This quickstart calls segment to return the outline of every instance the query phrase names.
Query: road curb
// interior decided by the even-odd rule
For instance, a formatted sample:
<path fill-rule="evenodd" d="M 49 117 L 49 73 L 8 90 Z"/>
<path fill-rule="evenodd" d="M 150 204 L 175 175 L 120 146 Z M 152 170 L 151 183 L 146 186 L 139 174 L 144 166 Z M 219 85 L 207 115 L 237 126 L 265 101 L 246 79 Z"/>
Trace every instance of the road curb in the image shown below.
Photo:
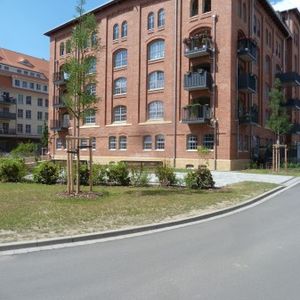
<path fill-rule="evenodd" d="M 59 238 L 48 239 L 14 243 L 0 244 L 0 252 L 33 248 L 64 244 L 68 244 L 87 241 L 118 237 L 127 235 L 134 234 L 156 230 L 160 229 L 169 228 L 180 225 L 201 221 L 226 214 L 254 204 L 273 194 L 274 194 L 288 187 L 285 186 L 279 186 L 258 196 L 240 204 L 235 205 L 230 207 L 205 214 L 193 217 L 171 221 L 163 223 L 159 223 L 142 226 L 126 229 L 103 232 L 82 235 L 70 236 Z"/>

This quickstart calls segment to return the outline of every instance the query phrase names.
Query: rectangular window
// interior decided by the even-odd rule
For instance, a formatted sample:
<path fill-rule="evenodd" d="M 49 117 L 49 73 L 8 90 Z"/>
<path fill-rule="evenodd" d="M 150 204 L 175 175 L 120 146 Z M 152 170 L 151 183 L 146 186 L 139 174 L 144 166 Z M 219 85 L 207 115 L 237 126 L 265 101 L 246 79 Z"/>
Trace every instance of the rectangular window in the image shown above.
<path fill-rule="evenodd" d="M 43 112 L 38 111 L 37 114 L 37 120 L 42 120 L 43 118 Z"/>
<path fill-rule="evenodd" d="M 145 136 L 144 138 L 143 145 L 143 149 L 146 150 L 152 150 L 152 137 L 150 136 Z"/>
<path fill-rule="evenodd" d="M 57 138 L 56 141 L 56 149 L 59 150 L 63 149 L 64 148 L 64 144 L 62 139 L 61 138 Z"/>
<path fill-rule="evenodd" d="M 198 141 L 197 136 L 193 135 L 189 135 L 187 138 L 187 150 L 197 150 L 198 146 Z"/>
<path fill-rule="evenodd" d="M 31 119 L 31 110 L 26 110 L 26 119 Z"/>
<path fill-rule="evenodd" d="M 15 79 L 15 86 L 20 87 L 20 80 Z"/>
<path fill-rule="evenodd" d="M 23 117 L 23 109 L 18 109 L 17 113 L 18 117 L 18 118 L 22 119 Z"/>
<path fill-rule="evenodd" d="M 22 105 L 24 102 L 24 96 L 21 94 L 19 94 L 18 97 L 18 104 Z"/>
<path fill-rule="evenodd" d="M 26 133 L 30 134 L 31 132 L 31 125 L 28 125 L 27 123 L 26 128 Z"/>
<path fill-rule="evenodd" d="M 96 139 L 97 138 L 93 137 L 92 142 L 92 150 L 96 150 Z"/>
<path fill-rule="evenodd" d="M 85 117 L 85 124 L 95 124 L 96 120 L 95 111 L 89 111 Z"/>
<path fill-rule="evenodd" d="M 37 128 L 37 134 L 41 135 L 43 131 L 43 126 L 42 125 L 38 125 Z"/>
<path fill-rule="evenodd" d="M 32 100 L 31 96 L 26 96 L 26 105 L 31 105 Z"/>
<path fill-rule="evenodd" d="M 42 107 L 43 105 L 43 99 L 42 98 L 38 98 L 37 103 L 38 106 Z"/>
<path fill-rule="evenodd" d="M 26 81 L 22 81 L 22 86 L 23 88 L 27 88 L 28 87 L 28 83 Z"/>
<path fill-rule="evenodd" d="M 23 133 L 23 124 L 17 124 L 17 132 L 19 133 Z"/>
<path fill-rule="evenodd" d="M 48 86 L 46 85 L 43 86 L 43 91 L 46 92 L 48 92 Z"/>
<path fill-rule="evenodd" d="M 30 85 L 30 89 L 34 89 L 34 83 L 31 82 Z"/>
<path fill-rule="evenodd" d="M 88 148 L 88 139 L 81 139 L 80 142 L 80 148 L 83 150 L 87 150 Z"/>
<path fill-rule="evenodd" d="M 121 136 L 119 139 L 119 149 L 122 150 L 127 150 L 127 137 L 125 136 Z"/>
<path fill-rule="evenodd" d="M 206 134 L 205 136 L 204 134 L 203 141 L 203 146 L 207 148 L 208 149 L 209 149 L 213 150 L 214 148 L 214 135 L 212 134 Z"/>
<path fill-rule="evenodd" d="M 40 84 L 36 84 L 36 90 L 40 91 L 41 89 L 41 85 Z"/>
<path fill-rule="evenodd" d="M 114 136 L 110 136 L 109 139 L 109 150 L 116 150 L 117 146 L 116 141 L 116 137 Z"/>
<path fill-rule="evenodd" d="M 49 100 L 47 99 L 45 99 L 45 107 L 49 107 Z"/>

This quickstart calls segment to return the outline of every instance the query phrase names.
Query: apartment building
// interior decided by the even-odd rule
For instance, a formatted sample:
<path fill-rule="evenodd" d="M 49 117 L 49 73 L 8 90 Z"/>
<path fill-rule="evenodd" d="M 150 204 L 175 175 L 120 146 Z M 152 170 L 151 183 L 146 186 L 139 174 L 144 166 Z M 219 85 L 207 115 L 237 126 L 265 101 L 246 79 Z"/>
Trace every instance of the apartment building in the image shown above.
<path fill-rule="evenodd" d="M 48 98 L 48 86 L 49 62 L 45 60 L 9 50 L 0 48 L 0 152 L 8 152 L 15 147 L 21 142 L 39 142 L 41 138 L 44 126 L 48 121 L 48 109 L 49 105 Z"/>
<path fill-rule="evenodd" d="M 274 134 L 266 127 L 269 114 L 269 93 L 277 76 L 284 84 L 289 114 L 294 126 L 286 140 L 292 148 L 300 145 L 299 126 L 300 122 L 299 105 L 299 59 L 300 55 L 299 40 L 300 19 L 298 9 L 280 13 L 275 12 L 267 0 L 160 0 L 114 0 L 92 11 L 95 15 L 98 23 L 98 36 L 101 40 L 101 51 L 96 55 L 94 69 L 97 73 L 97 85 L 90 89 L 101 98 L 94 113 L 84 119 L 81 128 L 82 135 L 94 138 L 93 148 L 94 160 L 103 163 L 118 161 L 167 161 L 179 168 L 194 167 L 203 163 L 203 156 L 198 154 L 197 147 L 202 146 L 209 149 L 208 158 L 210 169 L 229 170 L 243 168 L 252 159 L 260 159 L 262 150 L 275 143 Z M 68 114 L 61 100 L 67 79 L 60 70 L 68 54 L 68 45 L 72 29 L 77 21 L 73 20 L 45 33 L 50 37 L 50 104 L 51 152 L 54 159 L 65 159 L 65 138 L 72 130 Z M 85 160 L 85 148 L 80 155 Z"/>

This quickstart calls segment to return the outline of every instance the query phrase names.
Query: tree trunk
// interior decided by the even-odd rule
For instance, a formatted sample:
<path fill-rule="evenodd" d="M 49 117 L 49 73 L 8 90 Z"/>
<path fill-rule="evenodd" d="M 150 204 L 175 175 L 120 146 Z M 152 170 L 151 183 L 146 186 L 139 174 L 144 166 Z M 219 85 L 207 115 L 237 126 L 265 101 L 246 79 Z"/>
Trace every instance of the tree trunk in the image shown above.
<path fill-rule="evenodd" d="M 77 196 L 80 192 L 80 138 L 79 140 L 80 134 L 80 121 L 81 120 L 77 119 L 76 129 L 76 146 L 77 152 L 76 169 L 76 189 L 75 193 Z"/>

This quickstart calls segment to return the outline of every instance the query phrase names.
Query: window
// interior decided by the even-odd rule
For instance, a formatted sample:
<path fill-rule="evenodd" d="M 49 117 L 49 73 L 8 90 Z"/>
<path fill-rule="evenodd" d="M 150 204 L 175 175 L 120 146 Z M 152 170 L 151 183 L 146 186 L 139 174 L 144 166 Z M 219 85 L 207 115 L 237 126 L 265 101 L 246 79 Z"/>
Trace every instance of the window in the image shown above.
<path fill-rule="evenodd" d="M 45 107 L 49 107 L 49 103 L 48 99 L 45 99 Z"/>
<path fill-rule="evenodd" d="M 42 98 L 38 98 L 37 103 L 38 106 L 42 107 L 43 105 L 43 99 Z"/>
<path fill-rule="evenodd" d="M 30 85 L 30 89 L 34 89 L 34 83 L 31 82 Z"/>
<path fill-rule="evenodd" d="M 152 137 L 150 136 L 144 136 L 143 141 L 143 149 L 146 150 L 152 150 Z"/>
<path fill-rule="evenodd" d="M 113 117 L 114 122 L 126 122 L 127 118 L 127 110 L 126 106 L 118 106 L 114 108 L 114 119 Z"/>
<path fill-rule="evenodd" d="M 17 132 L 19 133 L 23 133 L 23 124 L 17 124 Z"/>
<path fill-rule="evenodd" d="M 45 112 L 45 121 L 48 121 L 48 112 Z"/>
<path fill-rule="evenodd" d="M 18 104 L 22 105 L 24 102 L 24 95 L 20 94 L 18 96 Z"/>
<path fill-rule="evenodd" d="M 87 93 L 92 96 L 96 96 L 96 84 L 89 84 L 88 86 L 87 84 L 86 91 Z"/>
<path fill-rule="evenodd" d="M 26 119 L 31 119 L 31 110 L 26 110 Z"/>
<path fill-rule="evenodd" d="M 91 46 L 93 47 L 97 46 L 97 33 L 95 32 L 94 31 L 91 35 Z"/>
<path fill-rule="evenodd" d="M 95 124 L 96 122 L 96 117 L 95 110 L 90 110 L 86 113 L 85 117 L 84 122 L 86 124 Z"/>
<path fill-rule="evenodd" d="M 26 81 L 22 81 L 22 86 L 23 88 L 27 88 L 28 87 L 28 83 Z"/>
<path fill-rule="evenodd" d="M 43 131 L 43 126 L 42 125 L 38 125 L 37 128 L 37 134 L 41 135 Z"/>
<path fill-rule="evenodd" d="M 38 111 L 37 114 L 37 120 L 42 120 L 43 118 L 43 112 Z"/>
<path fill-rule="evenodd" d="M 159 101 L 153 101 L 155 102 L 151 102 L 148 106 L 148 119 L 153 120 L 159 119 L 163 119 L 164 117 L 164 107 L 163 102 Z"/>
<path fill-rule="evenodd" d="M 67 40 L 66 43 L 66 52 L 67 54 L 71 53 L 71 40 Z"/>
<path fill-rule="evenodd" d="M 18 109 L 17 113 L 18 117 L 19 118 L 23 118 L 23 109 Z"/>
<path fill-rule="evenodd" d="M 64 148 L 64 144 L 62 139 L 61 138 L 57 138 L 56 141 L 56 149 L 59 150 L 63 149 Z"/>
<path fill-rule="evenodd" d="M 154 60 L 161 59 L 165 57 L 165 41 L 163 40 L 156 40 L 152 42 L 151 42 L 148 47 L 148 59 L 150 60 Z"/>
<path fill-rule="evenodd" d="M 165 139 L 164 135 L 157 135 L 155 138 L 155 149 L 158 150 L 164 150 L 165 148 Z"/>
<path fill-rule="evenodd" d="M 114 83 L 114 95 L 119 95 L 128 93 L 127 92 L 127 79 L 123 77 L 116 79 Z"/>
<path fill-rule="evenodd" d="M 28 125 L 27 123 L 26 127 L 25 131 L 26 129 L 26 133 L 30 134 L 31 132 L 31 125 Z"/>
<path fill-rule="evenodd" d="M 128 66 L 127 65 L 127 50 L 125 49 L 121 50 L 119 50 L 119 51 L 115 53 L 114 58 L 114 68 L 119 68 Z"/>
<path fill-rule="evenodd" d="M 154 30 L 155 21 L 155 17 L 153 12 L 151 12 L 150 14 L 149 12 L 148 18 L 148 22 L 147 26 L 148 30 Z"/>
<path fill-rule="evenodd" d="M 63 56 L 65 51 L 65 47 L 64 42 L 61 42 L 60 45 L 60 56 Z"/>
<path fill-rule="evenodd" d="M 158 28 L 164 27 L 165 25 L 165 11 L 164 9 L 160 9 L 158 13 Z"/>
<path fill-rule="evenodd" d="M 152 72 L 149 76 L 148 85 L 148 89 L 150 90 L 163 89 L 164 87 L 164 72 L 160 71 L 154 71 L 156 72 Z"/>
<path fill-rule="evenodd" d="M 205 136 L 204 134 L 203 141 L 203 146 L 207 148 L 208 149 L 209 149 L 213 150 L 214 148 L 214 135 L 212 134 L 206 134 Z"/>
<path fill-rule="evenodd" d="M 198 144 L 198 140 L 197 136 L 193 135 L 188 135 L 187 138 L 187 150 L 197 150 Z"/>
<path fill-rule="evenodd" d="M 96 58 L 94 57 L 89 57 L 88 62 L 89 66 L 87 74 L 92 74 L 96 73 Z"/>
<path fill-rule="evenodd" d="M 198 0 L 191 0 L 190 9 L 190 17 L 192 17 L 198 15 L 199 9 L 199 7 Z"/>
<path fill-rule="evenodd" d="M 43 91 L 46 92 L 48 92 L 48 86 L 46 85 L 43 86 Z"/>
<path fill-rule="evenodd" d="M 211 11 L 211 0 L 203 0 L 203 13 L 206 13 Z"/>
<path fill-rule="evenodd" d="M 109 139 L 109 150 L 116 150 L 117 147 L 116 138 L 115 136 L 110 136 Z"/>
<path fill-rule="evenodd" d="M 20 80 L 15 79 L 15 86 L 20 87 Z"/>
<path fill-rule="evenodd" d="M 96 138 L 94 137 L 93 136 L 91 144 L 92 148 L 92 150 L 96 150 Z"/>
<path fill-rule="evenodd" d="M 41 89 L 41 85 L 40 84 L 36 84 L 36 90 L 40 91 Z"/>
<path fill-rule="evenodd" d="M 119 25 L 117 24 L 115 24 L 113 28 L 113 40 L 118 40 L 119 36 Z"/>
<path fill-rule="evenodd" d="M 121 37 L 123 38 L 127 37 L 128 31 L 128 24 L 125 20 L 122 24 Z"/>
<path fill-rule="evenodd" d="M 127 150 L 127 137 L 125 136 L 120 136 L 119 139 L 119 149 L 122 150 Z"/>
<path fill-rule="evenodd" d="M 26 96 L 26 105 L 31 105 L 31 100 L 32 100 L 31 96 Z"/>
<path fill-rule="evenodd" d="M 88 139 L 81 139 L 80 142 L 80 146 L 82 150 L 86 150 L 88 147 L 88 142 L 89 144 Z"/>

